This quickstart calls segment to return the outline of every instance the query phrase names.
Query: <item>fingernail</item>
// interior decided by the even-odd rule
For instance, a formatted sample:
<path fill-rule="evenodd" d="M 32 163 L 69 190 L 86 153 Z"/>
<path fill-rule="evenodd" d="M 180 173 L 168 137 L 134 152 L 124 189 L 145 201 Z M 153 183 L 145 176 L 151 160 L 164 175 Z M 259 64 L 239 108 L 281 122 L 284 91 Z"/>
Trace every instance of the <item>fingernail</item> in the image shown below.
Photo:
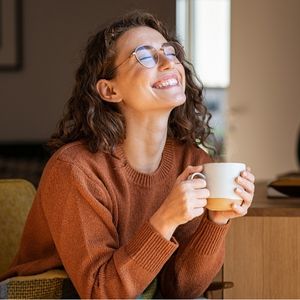
<path fill-rule="evenodd" d="M 243 191 L 239 188 L 236 188 L 236 192 L 241 193 Z"/>

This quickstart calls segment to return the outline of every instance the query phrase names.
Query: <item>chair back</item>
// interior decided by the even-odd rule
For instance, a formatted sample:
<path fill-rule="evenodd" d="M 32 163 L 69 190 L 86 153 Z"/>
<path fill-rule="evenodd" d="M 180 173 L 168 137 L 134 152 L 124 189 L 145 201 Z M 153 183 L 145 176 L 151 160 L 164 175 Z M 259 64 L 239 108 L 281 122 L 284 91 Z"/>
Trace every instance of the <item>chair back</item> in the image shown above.
<path fill-rule="evenodd" d="M 0 274 L 5 272 L 8 268 L 17 252 L 25 222 L 33 201 L 36 191 L 35 187 L 28 181 L 21 179 L 0 179 Z"/>

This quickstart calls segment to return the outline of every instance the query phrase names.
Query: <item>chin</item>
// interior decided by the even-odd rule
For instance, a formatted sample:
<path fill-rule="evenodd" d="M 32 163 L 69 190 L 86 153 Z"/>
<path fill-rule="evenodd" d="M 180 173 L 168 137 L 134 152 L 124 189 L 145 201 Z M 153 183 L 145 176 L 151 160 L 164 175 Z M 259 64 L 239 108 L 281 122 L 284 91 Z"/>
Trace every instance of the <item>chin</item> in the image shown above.
<path fill-rule="evenodd" d="M 174 103 L 174 107 L 177 107 L 182 105 L 186 102 L 186 98 L 185 94 L 183 95 L 179 95 L 174 97 L 172 101 Z"/>
<path fill-rule="evenodd" d="M 180 98 L 176 99 L 176 102 L 173 98 L 171 102 L 169 99 L 167 106 L 167 108 L 173 110 L 175 108 L 180 106 L 184 104 L 186 100 L 185 96 L 184 98 Z"/>
<path fill-rule="evenodd" d="M 174 94 L 164 95 L 157 95 L 155 96 L 157 105 L 159 103 L 160 103 L 159 106 L 162 107 L 169 109 L 172 109 L 179 106 L 183 105 L 186 101 L 186 97 L 185 93 L 172 93 Z"/>

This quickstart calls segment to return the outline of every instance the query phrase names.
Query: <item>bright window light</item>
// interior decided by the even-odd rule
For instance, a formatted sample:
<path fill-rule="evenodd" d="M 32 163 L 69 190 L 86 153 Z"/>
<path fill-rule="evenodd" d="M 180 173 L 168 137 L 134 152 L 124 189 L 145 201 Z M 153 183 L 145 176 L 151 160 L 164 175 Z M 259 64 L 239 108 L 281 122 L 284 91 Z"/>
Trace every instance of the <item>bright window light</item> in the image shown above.
<path fill-rule="evenodd" d="M 194 65 L 197 74 L 206 87 L 216 87 L 224 88 L 228 87 L 230 80 L 230 0 L 177 0 L 177 22 L 176 20 L 177 35 L 185 47 L 188 57 Z"/>

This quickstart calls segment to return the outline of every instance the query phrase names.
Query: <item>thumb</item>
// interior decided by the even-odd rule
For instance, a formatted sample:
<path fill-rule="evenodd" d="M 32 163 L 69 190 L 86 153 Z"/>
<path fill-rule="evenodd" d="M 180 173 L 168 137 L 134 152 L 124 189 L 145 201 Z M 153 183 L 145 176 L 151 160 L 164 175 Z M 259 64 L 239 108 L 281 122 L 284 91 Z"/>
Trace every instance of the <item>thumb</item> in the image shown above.
<path fill-rule="evenodd" d="M 177 183 L 179 183 L 183 181 L 187 180 L 187 179 L 189 176 L 190 175 L 197 172 L 201 172 L 203 170 L 203 166 L 201 165 L 197 165 L 199 166 L 190 166 L 186 167 L 186 169 L 177 177 L 176 182 Z"/>

